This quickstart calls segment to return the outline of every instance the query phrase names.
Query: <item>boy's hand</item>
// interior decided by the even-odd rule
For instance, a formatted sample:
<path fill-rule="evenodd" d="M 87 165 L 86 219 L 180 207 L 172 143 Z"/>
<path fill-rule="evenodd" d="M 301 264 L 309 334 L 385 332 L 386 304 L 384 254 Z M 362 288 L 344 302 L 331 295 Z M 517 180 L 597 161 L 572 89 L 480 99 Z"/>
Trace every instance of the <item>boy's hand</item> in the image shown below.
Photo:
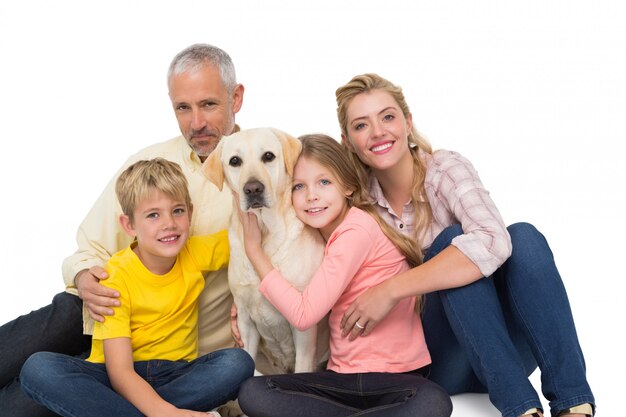
<path fill-rule="evenodd" d="M 240 348 L 244 348 L 244 344 L 238 327 L 237 318 L 237 306 L 233 303 L 230 314 L 231 322 L 231 333 L 232 337 L 235 342 L 236 346 Z"/>
<path fill-rule="evenodd" d="M 113 315 L 113 310 L 108 307 L 115 306 L 119 306 L 120 303 L 118 299 L 120 295 L 119 292 L 101 285 L 99 281 L 109 278 L 107 272 L 101 266 L 94 266 L 89 269 L 79 272 L 74 279 L 79 296 L 83 301 L 91 318 L 102 323 L 105 315 Z"/>

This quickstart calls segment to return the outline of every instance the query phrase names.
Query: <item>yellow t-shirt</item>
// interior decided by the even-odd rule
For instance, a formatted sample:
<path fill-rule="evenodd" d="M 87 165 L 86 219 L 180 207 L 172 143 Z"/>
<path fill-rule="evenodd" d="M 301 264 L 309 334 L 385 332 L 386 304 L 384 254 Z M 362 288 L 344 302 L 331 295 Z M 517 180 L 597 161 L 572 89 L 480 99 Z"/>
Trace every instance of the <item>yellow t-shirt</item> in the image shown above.
<path fill-rule="evenodd" d="M 110 258 L 116 253 L 129 246 L 132 240 L 119 225 L 119 217 L 122 213 L 115 191 L 115 183 L 119 173 L 136 161 L 161 157 L 179 164 L 189 183 L 189 190 L 194 207 L 190 229 L 191 235 L 202 236 L 215 233 L 228 227 L 232 209 L 232 193 L 227 186 L 220 190 L 206 178 L 202 171 L 202 162 L 189 146 L 182 135 L 165 142 L 152 145 L 140 151 L 128 159 L 108 184 L 79 227 L 76 235 L 78 247 L 75 253 L 63 261 L 63 274 L 68 292 L 77 295 L 77 290 L 74 285 L 74 278 L 78 272 L 96 265 L 104 267 Z M 233 301 L 228 284 L 227 267 L 223 269 L 205 274 L 205 288 L 198 300 L 199 310 L 199 354 L 203 354 L 227 347 L 234 347 L 230 325 L 230 311 Z M 85 334 L 92 334 L 94 322 L 84 308 L 83 317 Z"/>
<path fill-rule="evenodd" d="M 153 274 L 143 265 L 132 249 L 132 245 L 114 255 L 109 261 L 106 267 L 109 277 L 103 284 L 120 292 L 120 306 L 114 308 L 114 315 L 106 317 L 104 323 L 95 323 L 91 353 L 88 362 L 104 363 L 103 340 L 112 338 L 127 337 L 131 339 L 134 362 L 154 359 L 191 361 L 198 356 L 198 307 L 197 300 L 204 287 L 203 273 L 220 269 L 228 265 L 229 251 L 227 230 L 215 234 L 207 236 L 192 236 L 180 252 L 172 269 L 164 275 Z"/>

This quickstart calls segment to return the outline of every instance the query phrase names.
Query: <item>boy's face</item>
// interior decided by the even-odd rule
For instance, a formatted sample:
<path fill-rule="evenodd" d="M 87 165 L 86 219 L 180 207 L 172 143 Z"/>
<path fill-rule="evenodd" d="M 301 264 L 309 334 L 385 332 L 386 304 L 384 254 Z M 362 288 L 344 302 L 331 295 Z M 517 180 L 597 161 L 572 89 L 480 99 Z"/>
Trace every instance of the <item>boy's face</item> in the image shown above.
<path fill-rule="evenodd" d="M 132 237 L 136 237 L 138 243 L 134 250 L 144 265 L 152 272 L 159 275 L 167 273 L 172 267 L 178 254 L 189 237 L 189 229 L 192 209 L 183 202 L 175 200 L 158 190 L 154 190 L 150 197 L 140 202 L 133 212 L 133 219 L 132 223 L 127 215 L 121 215 L 120 221 L 125 231 Z"/>

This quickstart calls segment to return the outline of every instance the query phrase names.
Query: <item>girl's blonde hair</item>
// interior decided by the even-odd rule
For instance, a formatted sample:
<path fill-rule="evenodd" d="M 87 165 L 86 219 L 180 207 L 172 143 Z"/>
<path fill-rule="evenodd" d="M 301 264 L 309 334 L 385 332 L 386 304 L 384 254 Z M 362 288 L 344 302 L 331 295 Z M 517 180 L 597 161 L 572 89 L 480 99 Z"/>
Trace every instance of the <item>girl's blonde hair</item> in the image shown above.
<path fill-rule="evenodd" d="M 421 251 L 417 251 L 414 243 L 406 236 L 398 232 L 383 219 L 377 211 L 373 201 L 368 192 L 366 183 L 367 179 L 365 173 L 359 166 L 353 165 L 349 158 L 349 152 L 337 141 L 331 137 L 323 134 L 312 134 L 299 137 L 302 143 L 302 148 L 299 158 L 306 157 L 314 160 L 331 171 L 344 191 L 352 191 L 352 195 L 346 197 L 349 206 L 358 208 L 370 214 L 380 226 L 385 235 L 389 238 L 406 258 L 411 267 L 421 264 Z"/>
<path fill-rule="evenodd" d="M 411 201 L 415 209 L 414 228 L 414 236 L 412 236 L 412 244 L 419 255 L 419 263 L 423 261 L 422 243 L 432 219 L 432 211 L 426 193 L 424 185 L 426 173 L 426 166 L 419 155 L 418 150 L 432 155 L 432 148 L 428 141 L 413 127 L 408 135 L 408 142 L 409 150 L 413 160 L 413 188 L 411 194 Z M 348 121 L 347 110 L 351 102 L 357 95 L 371 92 L 375 90 L 381 90 L 390 94 L 398 105 L 406 118 L 410 117 L 410 111 L 400 87 L 393 84 L 389 81 L 376 74 L 370 73 L 355 76 L 346 84 L 336 89 L 337 113 L 338 119 L 343 137 L 348 141 Z M 358 167 L 369 176 L 371 169 L 359 159 L 355 153 L 349 151 L 348 155 L 353 165 Z"/>
<path fill-rule="evenodd" d="M 192 206 L 191 198 L 189 193 L 187 180 L 178 164 L 162 158 L 155 158 L 150 160 L 140 160 L 131 165 L 122 172 L 116 182 L 115 190 L 121 207 L 124 214 L 128 215 L 132 223 L 135 208 L 144 200 L 151 197 L 156 189 L 173 199 L 184 202 L 190 210 Z"/>

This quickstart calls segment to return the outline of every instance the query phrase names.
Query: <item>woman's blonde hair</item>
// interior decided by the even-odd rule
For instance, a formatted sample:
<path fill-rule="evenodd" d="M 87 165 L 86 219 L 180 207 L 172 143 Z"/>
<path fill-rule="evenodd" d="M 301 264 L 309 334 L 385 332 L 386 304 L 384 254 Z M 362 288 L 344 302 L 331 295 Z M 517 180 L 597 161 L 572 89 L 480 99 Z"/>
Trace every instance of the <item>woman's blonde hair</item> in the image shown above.
<path fill-rule="evenodd" d="M 380 226 L 385 235 L 389 238 L 406 258 L 411 267 L 421 264 L 421 252 L 416 251 L 415 244 L 406 236 L 398 232 L 383 219 L 377 211 L 367 189 L 367 179 L 364 171 L 350 161 L 348 151 L 337 141 L 331 137 L 323 134 L 311 134 L 299 137 L 302 143 L 302 148 L 299 158 L 305 157 L 313 159 L 321 165 L 329 169 L 336 178 L 343 191 L 352 191 L 352 195 L 346 196 L 349 206 L 358 208 L 370 214 Z"/>
<path fill-rule="evenodd" d="M 156 189 L 174 200 L 185 202 L 189 210 L 192 206 L 191 198 L 189 193 L 187 180 L 178 164 L 161 158 L 155 158 L 150 160 L 140 160 L 131 165 L 122 172 L 116 182 L 115 190 L 123 213 L 127 215 L 133 223 L 135 208 L 144 200 L 151 197 Z"/>
<path fill-rule="evenodd" d="M 411 194 L 411 201 L 415 208 L 414 229 L 414 236 L 412 236 L 412 244 L 419 255 L 419 263 L 423 261 L 422 243 L 426 232 L 432 220 L 432 211 L 425 191 L 424 184 L 426 173 L 426 166 L 419 155 L 418 150 L 432 155 L 432 148 L 428 141 L 413 127 L 408 135 L 408 142 L 409 150 L 413 160 L 413 188 Z M 349 140 L 347 110 L 352 100 L 359 94 L 371 92 L 375 90 L 381 90 L 390 94 L 398 105 L 406 118 L 410 117 L 410 111 L 400 87 L 393 84 L 389 81 L 376 74 L 371 73 L 354 76 L 347 84 L 336 89 L 337 114 L 342 134 L 345 140 Z M 371 169 L 359 159 L 355 152 L 348 152 L 352 164 L 363 170 L 369 177 Z"/>

